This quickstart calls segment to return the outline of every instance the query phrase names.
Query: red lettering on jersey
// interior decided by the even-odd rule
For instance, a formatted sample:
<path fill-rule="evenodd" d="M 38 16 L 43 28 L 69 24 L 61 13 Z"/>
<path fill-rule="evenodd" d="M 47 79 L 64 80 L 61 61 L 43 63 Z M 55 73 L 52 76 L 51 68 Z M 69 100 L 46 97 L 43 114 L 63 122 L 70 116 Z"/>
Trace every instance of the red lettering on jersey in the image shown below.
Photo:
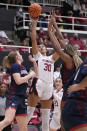
<path fill-rule="evenodd" d="M 44 70 L 50 72 L 51 72 L 51 64 L 45 63 L 44 62 L 45 67 Z"/>

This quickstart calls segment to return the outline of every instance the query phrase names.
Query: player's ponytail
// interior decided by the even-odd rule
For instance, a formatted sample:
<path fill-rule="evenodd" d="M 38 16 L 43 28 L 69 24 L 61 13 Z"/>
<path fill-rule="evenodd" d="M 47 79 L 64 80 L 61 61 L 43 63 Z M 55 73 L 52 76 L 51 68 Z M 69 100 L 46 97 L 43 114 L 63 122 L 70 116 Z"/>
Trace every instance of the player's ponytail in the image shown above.
<path fill-rule="evenodd" d="M 10 65 L 9 60 L 8 61 L 8 56 L 6 56 L 3 58 L 3 62 L 2 63 L 4 67 L 8 67 L 9 69 Z"/>
<path fill-rule="evenodd" d="M 76 53 L 73 57 L 74 62 L 77 70 L 80 65 L 81 64 L 84 62 L 82 60 Z"/>
<path fill-rule="evenodd" d="M 17 62 L 16 61 L 17 51 L 12 51 L 7 55 L 9 56 L 5 56 L 3 60 L 3 66 L 8 67 L 9 67 L 13 64 Z"/>
<path fill-rule="evenodd" d="M 76 48 L 71 44 L 67 44 L 65 47 L 64 51 L 71 56 L 72 56 L 77 70 L 80 65 L 81 64 L 83 63 L 82 59 L 78 56 Z"/>

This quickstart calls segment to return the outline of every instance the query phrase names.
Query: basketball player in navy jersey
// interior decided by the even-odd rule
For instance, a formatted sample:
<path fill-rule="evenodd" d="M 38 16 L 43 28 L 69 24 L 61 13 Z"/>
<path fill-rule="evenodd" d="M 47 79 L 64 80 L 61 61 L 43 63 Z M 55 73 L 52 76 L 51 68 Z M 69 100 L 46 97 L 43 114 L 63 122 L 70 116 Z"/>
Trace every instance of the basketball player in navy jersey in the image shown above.
<path fill-rule="evenodd" d="M 62 118 L 64 125 L 65 130 L 68 131 L 87 131 L 87 81 L 86 83 L 87 77 L 87 58 L 86 61 L 83 62 L 83 64 L 81 64 L 73 78 L 69 82 L 67 85 L 69 87 L 68 89 L 69 95 L 67 97 L 66 105 L 65 105 L 63 110 L 62 113 Z"/>
<path fill-rule="evenodd" d="M 29 115 L 28 119 L 30 120 L 32 115 L 33 115 L 33 113 L 35 109 L 35 107 L 39 99 L 40 99 L 42 115 L 42 131 L 49 131 L 49 124 L 50 110 L 52 102 L 53 85 L 53 77 L 54 67 L 54 63 L 59 57 L 57 53 L 54 53 L 54 54 L 50 56 L 46 56 L 46 51 L 47 53 L 46 47 L 43 45 L 42 45 L 39 50 L 38 48 L 36 38 L 36 34 L 37 20 L 32 20 L 33 23 L 32 28 L 32 49 L 33 55 L 36 60 L 38 63 L 38 79 L 34 80 L 32 85 L 31 92 L 30 92 L 28 101 L 29 107 L 28 113 Z"/>
<path fill-rule="evenodd" d="M 57 24 L 55 20 L 55 16 L 53 13 L 48 27 L 48 29 L 49 35 L 51 39 L 53 46 L 53 47 L 58 54 L 62 60 L 63 61 L 61 70 L 61 74 L 63 85 L 63 91 L 64 89 L 62 100 L 61 108 L 63 108 L 63 106 L 64 106 L 66 102 L 67 90 L 66 85 L 70 77 L 76 70 L 82 62 L 82 61 L 77 54 L 77 52 L 75 48 L 70 44 L 68 44 L 66 45 L 65 41 L 61 33 L 58 28 Z M 56 37 L 54 31 L 55 31 L 56 30 L 57 35 Z M 64 48 L 64 51 L 60 49 L 62 48 L 60 47 Z M 59 42 L 59 40 L 61 41 L 63 42 Z M 64 130 L 63 128 L 62 131 Z M 57 38 L 58 36 L 58 40 Z"/>
<path fill-rule="evenodd" d="M 26 91 L 28 83 L 27 84 L 28 79 L 29 79 L 36 76 L 37 70 L 37 65 L 34 59 L 32 58 L 30 58 L 34 65 L 35 72 L 33 71 L 32 70 L 29 74 L 26 69 L 21 63 L 23 62 L 23 58 L 22 57 L 18 51 L 13 51 L 9 53 L 5 58 L 4 66 L 6 66 L 10 68 L 11 74 L 11 82 L 10 87 L 7 94 L 6 99 L 6 107 L 5 118 L 4 120 L 0 122 L 0 131 L 2 131 L 7 125 L 11 124 L 12 120 L 14 120 L 15 115 L 16 116 L 17 124 L 18 122 L 19 131 L 27 131 L 27 106 L 25 105 Z"/>

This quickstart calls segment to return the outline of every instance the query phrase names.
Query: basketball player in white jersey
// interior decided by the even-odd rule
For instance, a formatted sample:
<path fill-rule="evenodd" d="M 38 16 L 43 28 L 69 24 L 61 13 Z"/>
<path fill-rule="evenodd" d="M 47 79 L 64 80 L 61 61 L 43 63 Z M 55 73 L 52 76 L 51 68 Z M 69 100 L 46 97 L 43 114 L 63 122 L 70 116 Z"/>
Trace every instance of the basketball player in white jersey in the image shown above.
<path fill-rule="evenodd" d="M 34 20 L 33 18 L 32 23 L 33 21 L 32 30 L 32 37 L 31 35 L 32 41 L 32 49 L 33 55 L 36 60 L 38 63 L 38 78 L 36 78 L 34 79 L 31 87 L 29 96 L 28 101 L 29 106 L 28 113 L 28 120 L 30 120 L 32 115 L 33 115 L 33 113 L 35 109 L 36 103 L 37 105 L 37 103 L 39 99 L 41 104 L 42 118 L 42 131 L 49 131 L 49 124 L 50 110 L 52 102 L 53 85 L 53 77 L 54 67 L 54 63 L 59 57 L 57 53 L 54 53 L 54 54 L 50 56 L 46 56 L 46 51 L 47 51 L 45 46 L 41 46 L 40 49 L 38 48 L 36 38 L 36 34 L 37 20 Z"/>
<path fill-rule="evenodd" d="M 61 128 L 60 122 L 61 112 L 60 108 L 61 104 L 61 100 L 63 95 L 63 91 L 62 86 L 63 86 L 62 81 L 63 80 L 59 77 L 58 76 L 54 82 L 54 87 L 57 89 L 54 89 L 53 96 L 54 99 L 53 100 L 54 107 L 52 119 L 50 123 L 50 131 L 56 131 Z"/>

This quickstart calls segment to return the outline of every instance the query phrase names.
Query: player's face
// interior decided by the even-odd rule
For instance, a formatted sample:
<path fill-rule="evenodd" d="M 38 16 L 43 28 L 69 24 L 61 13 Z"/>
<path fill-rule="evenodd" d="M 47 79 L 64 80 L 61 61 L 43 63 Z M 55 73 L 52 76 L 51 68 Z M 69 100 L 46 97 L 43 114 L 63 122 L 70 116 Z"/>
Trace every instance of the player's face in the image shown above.
<path fill-rule="evenodd" d="M 58 91 L 60 91 L 61 90 L 63 85 L 62 82 L 61 78 L 57 78 L 55 81 L 55 86 Z"/>
<path fill-rule="evenodd" d="M 41 50 L 40 50 L 42 54 L 46 53 L 47 51 L 45 46 L 41 46 Z"/>
<path fill-rule="evenodd" d="M 23 60 L 22 55 L 17 51 L 17 58 L 22 64 Z"/>
<path fill-rule="evenodd" d="M 4 85 L 0 87 L 1 92 L 4 93 L 6 92 L 6 86 Z"/>
<path fill-rule="evenodd" d="M 41 52 L 41 45 L 39 45 L 38 48 L 39 52 Z"/>

